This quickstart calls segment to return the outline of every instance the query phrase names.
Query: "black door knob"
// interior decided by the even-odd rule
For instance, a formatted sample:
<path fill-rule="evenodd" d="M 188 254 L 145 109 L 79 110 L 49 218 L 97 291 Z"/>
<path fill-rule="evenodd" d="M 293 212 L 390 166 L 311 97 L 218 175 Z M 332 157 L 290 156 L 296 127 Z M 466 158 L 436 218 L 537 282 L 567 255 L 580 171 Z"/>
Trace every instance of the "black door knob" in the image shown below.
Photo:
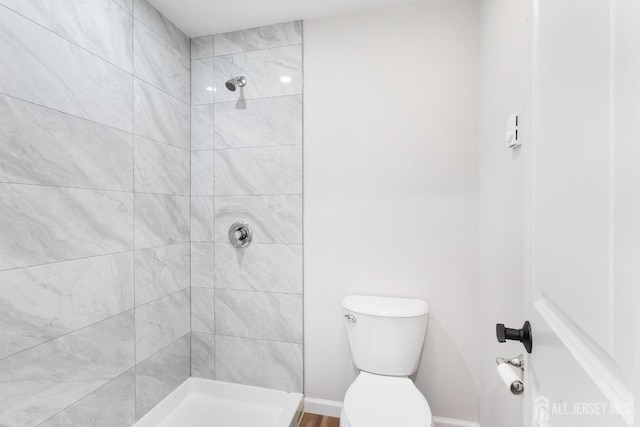
<path fill-rule="evenodd" d="M 526 321 L 521 329 L 516 329 L 506 328 L 504 324 L 496 324 L 496 334 L 498 342 L 504 343 L 508 340 L 518 341 L 522 343 L 528 353 L 531 353 L 532 349 L 532 338 L 531 327 L 529 321 Z"/>

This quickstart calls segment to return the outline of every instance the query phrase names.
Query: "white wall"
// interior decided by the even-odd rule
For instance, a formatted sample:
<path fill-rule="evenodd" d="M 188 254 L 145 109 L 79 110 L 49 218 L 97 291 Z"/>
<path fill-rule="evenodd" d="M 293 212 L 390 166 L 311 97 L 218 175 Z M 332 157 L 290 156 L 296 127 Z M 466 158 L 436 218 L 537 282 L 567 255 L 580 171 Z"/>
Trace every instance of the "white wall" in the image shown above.
<path fill-rule="evenodd" d="M 524 205 L 524 164 L 519 151 L 513 152 L 505 147 L 504 138 L 507 115 L 524 108 L 525 10 L 527 0 L 482 0 L 480 4 L 479 141 L 479 284 L 481 303 L 479 336 L 481 345 L 480 368 L 482 379 L 480 398 L 480 424 L 487 427 L 510 427 L 521 425 L 523 397 L 512 396 L 501 383 L 496 373 L 495 356 L 515 356 L 525 351 L 519 343 L 497 344 L 495 337 L 495 323 L 504 323 L 512 327 L 520 327 L 524 319 L 523 295 Z"/>
<path fill-rule="evenodd" d="M 304 155 L 305 265 L 305 392 L 308 397 L 341 401 L 355 375 L 344 330 L 340 303 L 343 296 L 354 293 L 422 298 L 430 303 L 431 311 L 426 343 L 416 382 L 431 404 L 434 415 L 469 420 L 478 419 L 477 372 L 478 359 L 477 322 L 479 312 L 477 278 L 477 63 L 478 3 L 473 0 L 436 0 L 305 23 L 305 151 Z"/>

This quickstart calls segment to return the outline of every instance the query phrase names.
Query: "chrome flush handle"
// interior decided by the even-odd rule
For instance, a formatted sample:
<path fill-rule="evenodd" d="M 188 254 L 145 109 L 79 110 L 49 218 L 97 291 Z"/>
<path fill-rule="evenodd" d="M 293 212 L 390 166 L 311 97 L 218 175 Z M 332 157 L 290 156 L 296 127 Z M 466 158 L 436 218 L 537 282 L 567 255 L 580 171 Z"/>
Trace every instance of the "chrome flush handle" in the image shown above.
<path fill-rule="evenodd" d="M 344 315 L 345 319 L 351 323 L 356 323 L 357 320 L 355 316 L 348 314 Z"/>

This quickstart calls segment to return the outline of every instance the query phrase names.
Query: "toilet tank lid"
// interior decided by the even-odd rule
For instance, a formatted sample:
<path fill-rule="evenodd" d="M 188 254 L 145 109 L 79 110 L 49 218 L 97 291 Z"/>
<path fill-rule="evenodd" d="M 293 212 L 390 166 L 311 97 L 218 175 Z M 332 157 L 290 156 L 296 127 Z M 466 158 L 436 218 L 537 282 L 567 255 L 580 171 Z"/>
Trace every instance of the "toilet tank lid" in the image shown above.
<path fill-rule="evenodd" d="M 422 300 L 418 299 L 383 297 L 373 296 L 351 295 L 345 297 L 342 302 L 343 308 L 351 312 L 367 315 L 385 317 L 417 317 L 422 316 L 428 313 L 428 304 Z"/>

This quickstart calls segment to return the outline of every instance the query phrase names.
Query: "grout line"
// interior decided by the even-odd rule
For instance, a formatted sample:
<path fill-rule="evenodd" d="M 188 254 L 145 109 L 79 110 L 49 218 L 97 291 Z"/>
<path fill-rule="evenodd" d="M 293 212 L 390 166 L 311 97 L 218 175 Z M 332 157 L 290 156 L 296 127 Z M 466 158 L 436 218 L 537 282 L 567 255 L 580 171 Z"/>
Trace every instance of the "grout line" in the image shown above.
<path fill-rule="evenodd" d="M 97 325 L 98 324 L 114 318 L 121 315 L 134 311 L 133 307 L 116 314 L 111 315 L 107 317 L 96 321 L 92 323 L 79 328 L 74 330 L 44 341 L 37 344 L 21 350 L 17 352 L 7 356 L 0 358 L 0 361 L 7 359 L 41 346 L 51 342 L 67 336 L 83 330 Z"/>
<path fill-rule="evenodd" d="M 291 243 L 269 242 L 253 242 L 252 240 L 251 245 L 262 246 L 283 246 L 302 247 L 304 243 Z M 215 245 L 229 245 L 229 241 L 218 242 L 215 241 L 211 242 L 197 242 L 200 243 L 211 243 Z M 232 247 L 231 247 L 230 249 L 236 249 Z"/>
<path fill-rule="evenodd" d="M 93 255 L 77 258 L 72 258 L 55 261 L 12 268 L 0 270 L 0 275 L 4 272 L 34 268 L 69 262 L 80 261 L 95 258 L 132 253 L 158 249 L 173 246 L 188 244 L 192 242 L 188 241 L 177 242 L 154 246 L 144 247 L 136 249 L 130 249 L 123 251 L 111 252 L 103 254 Z M 206 242 L 210 244 L 215 242 Z"/>
<path fill-rule="evenodd" d="M 192 184 L 193 186 L 192 172 L 193 172 L 192 168 L 193 156 L 192 143 L 193 123 L 192 112 L 193 106 L 190 106 L 189 112 L 190 128 L 189 126 L 190 138 L 189 137 L 190 145 L 190 149 L 191 153 L 189 157 L 189 186 L 190 192 L 189 215 L 189 282 L 190 295 L 189 306 L 189 377 L 193 376 L 193 364 L 192 355 L 193 341 L 192 337 L 193 333 L 193 324 L 192 320 L 193 316 L 193 296 L 192 275 L 193 265 L 192 260 L 193 252 L 192 254 L 193 239 L 192 235 L 193 227 L 193 220 L 192 211 L 193 195 Z M 191 44 L 191 38 L 190 40 L 190 46 Z"/>
<path fill-rule="evenodd" d="M 135 133 L 135 129 L 130 131 L 119 128 L 103 123 L 92 120 L 85 117 L 78 116 L 64 111 L 41 104 L 25 99 L 14 96 L 6 93 L 0 92 L 0 96 L 4 96 L 9 98 L 41 108 L 79 120 L 84 121 L 97 126 L 103 127 L 127 134 L 129 136 L 134 137 L 139 137 L 156 143 L 165 145 L 188 152 L 192 150 L 175 145 L 171 143 L 162 141 L 143 135 Z"/>
<path fill-rule="evenodd" d="M 302 39 L 300 43 L 295 43 L 287 44 L 279 46 L 273 46 L 269 47 L 250 50 L 228 53 L 219 55 L 215 55 L 215 50 L 213 58 L 221 58 L 238 55 L 248 54 L 252 53 L 265 51 L 270 50 L 280 49 L 290 47 L 294 47 L 299 46 L 302 48 L 303 44 Z M 223 33 L 221 34 L 214 34 L 213 36 L 225 34 L 229 33 Z M 215 48 L 215 38 L 214 40 L 214 50 Z M 249 31 L 247 30 L 238 30 L 241 31 Z M 297 22 L 296 20 L 292 22 Z M 206 57 L 209 58 L 211 57 Z"/>
<path fill-rule="evenodd" d="M 190 105 L 191 96 L 191 92 L 190 87 L 186 100 L 179 97 L 171 93 L 167 90 L 156 85 L 156 84 L 143 79 L 141 76 L 137 75 L 135 67 L 132 74 L 137 78 L 145 82 L 159 90 L 169 95 L 187 105 Z M 175 49 L 162 38 L 155 33 L 147 27 L 140 21 L 136 19 L 133 20 L 136 21 L 145 28 L 147 28 L 149 32 L 161 42 L 173 49 Z M 187 80 L 190 86 L 191 76 L 191 64 L 189 59 L 187 59 L 188 65 L 188 74 L 186 72 Z M 135 56 L 135 44 L 137 39 L 134 37 L 134 58 Z M 179 87 L 180 85 L 179 83 L 174 86 Z M 172 61 L 164 61 L 167 63 Z M 181 54 L 181 56 L 185 56 Z M 172 82 L 172 84 L 176 82 Z"/>
<path fill-rule="evenodd" d="M 131 252 L 139 252 L 158 249 L 163 248 L 174 246 L 189 244 L 190 242 L 187 240 L 180 242 L 169 243 L 155 246 L 143 247 L 139 247 L 141 248 L 131 250 Z"/>
<path fill-rule="evenodd" d="M 134 300 L 134 308 L 138 309 L 150 304 L 154 303 L 171 296 L 174 296 L 186 290 L 190 289 L 190 286 L 185 286 L 185 287 L 162 296 L 153 299 L 145 302 L 142 304 L 136 305 Z"/>
<path fill-rule="evenodd" d="M 217 55 L 215 54 L 215 45 L 214 47 L 214 56 L 208 55 L 201 57 L 191 58 L 192 61 L 203 60 L 207 60 L 211 59 L 215 61 L 217 58 L 221 58 L 239 55 L 249 54 L 263 51 L 279 49 L 298 46 L 303 47 L 303 42 L 299 43 L 294 43 L 268 47 L 228 53 Z M 214 34 L 207 36 L 193 37 L 189 39 L 191 40 L 195 38 L 208 37 L 213 37 L 221 35 L 226 33 L 220 34 Z M 245 30 L 237 30 L 240 31 L 247 31 Z"/>
<path fill-rule="evenodd" d="M 174 344 L 178 341 L 184 338 L 190 334 L 190 330 L 184 334 L 180 336 L 168 344 L 164 346 L 144 359 L 137 363 L 136 362 L 136 366 L 148 360 L 152 357 L 156 356 L 159 353 L 165 350 L 169 347 Z"/>
<path fill-rule="evenodd" d="M 42 104 L 26 99 L 15 96 L 4 92 L 0 92 L 0 96 L 4 96 L 14 100 L 22 102 L 57 113 L 79 120 L 87 122 L 94 125 L 103 127 L 127 134 L 129 136 L 143 138 L 157 143 L 162 144 L 185 151 L 190 152 L 190 149 L 184 148 L 168 142 L 163 141 L 140 134 L 136 133 L 134 128 L 131 130 L 127 130 L 80 116 L 67 112 Z M 148 83 L 134 76 L 133 77 L 147 84 Z M 133 110 L 132 113 L 135 117 L 135 113 Z M 151 86 L 155 88 L 155 86 L 149 84 Z"/>
<path fill-rule="evenodd" d="M 90 50 L 89 49 L 66 37 L 57 33 L 49 28 L 41 24 L 29 17 L 1 3 L 0 6 L 5 8 L 11 12 L 40 27 L 48 32 L 95 57 L 108 64 L 128 74 L 132 74 L 133 66 L 131 71 L 124 68 L 103 57 L 99 54 Z"/>
<path fill-rule="evenodd" d="M 272 242 L 256 242 L 254 241 L 250 244 L 255 245 L 265 245 L 265 246 L 269 245 L 292 246 L 301 246 L 304 244 L 300 243 L 294 243 Z M 198 240 L 190 242 L 193 243 L 211 243 L 215 245 L 222 245 L 229 244 L 228 240 L 216 241 L 203 241 Z"/>
<path fill-rule="evenodd" d="M 168 45 L 177 52 L 183 57 L 189 61 L 191 61 L 190 48 L 190 38 L 183 34 L 186 38 L 188 42 L 189 48 L 189 55 L 185 54 L 179 49 L 170 41 L 168 40 L 162 35 L 157 32 L 143 21 L 134 13 L 131 14 L 131 15 L 135 21 L 139 22 L 143 26 L 157 37 L 163 42 Z M 150 6 L 166 19 L 166 17 L 152 5 L 150 3 Z M 176 25 L 172 23 L 167 19 L 168 22 L 175 26 Z M 135 13 L 135 5 L 134 7 L 134 11 Z M 180 31 L 178 27 L 175 27 Z"/>
<path fill-rule="evenodd" d="M 270 96 L 266 96 L 246 98 L 239 99 L 228 101 L 221 101 L 210 103 L 200 103 L 190 105 L 193 107 L 201 107 L 205 106 L 214 105 L 236 104 L 240 101 L 247 102 L 274 99 L 292 97 L 301 97 L 303 93 L 295 93 L 291 94 L 278 95 Z"/>
<path fill-rule="evenodd" d="M 304 162 L 305 148 L 304 142 L 305 128 L 305 71 L 305 44 L 304 46 L 305 25 L 304 21 L 300 21 L 302 46 L 301 51 L 301 86 L 302 90 L 301 101 L 301 115 L 300 119 L 301 125 L 301 133 L 300 137 L 301 147 L 301 186 L 302 190 L 301 199 L 300 225 L 301 245 L 301 255 L 300 266 L 302 275 L 301 278 L 301 299 L 302 303 L 301 312 L 301 326 L 302 330 L 301 339 L 301 382 L 302 390 L 305 391 L 306 380 L 305 357 L 305 292 L 305 244 L 304 246 L 305 238 L 304 228 L 305 222 L 305 198 L 304 194 L 305 184 Z"/>
<path fill-rule="evenodd" d="M 213 307 L 211 308 L 213 319 L 213 326 L 214 334 L 216 331 L 216 324 L 215 320 L 216 308 L 215 310 L 216 302 L 215 277 L 215 258 L 216 253 L 215 244 L 213 244 L 213 258 L 211 261 L 213 264 L 213 275 L 210 279 L 210 281 L 213 285 Z M 216 200 L 214 196 L 213 201 L 213 215 L 211 227 L 213 239 L 215 239 L 216 231 Z M 215 105 L 211 110 L 213 126 L 212 140 L 212 144 L 215 149 L 216 141 L 216 128 Z M 212 193 L 215 194 L 216 180 L 215 151 L 211 155 L 213 159 L 213 172 Z M 216 378 L 215 345 L 215 335 L 214 337 L 214 347 L 213 354 L 209 355 L 212 361 L 213 367 L 213 377 Z M 214 102 L 215 100 L 215 93 L 214 95 Z M 213 36 L 212 38 L 212 44 L 213 42 Z M 214 62 L 215 67 L 215 59 Z"/>
<path fill-rule="evenodd" d="M 103 123 L 84 117 L 80 116 L 67 112 L 42 104 L 29 100 L 15 96 L 5 92 L 0 92 L 0 96 L 4 96 L 42 108 L 62 114 L 94 124 L 125 133 L 129 135 L 135 135 L 132 131 L 127 130 Z"/>
<path fill-rule="evenodd" d="M 224 291 L 236 292 L 255 293 L 266 294 L 287 295 L 297 295 L 302 296 L 302 292 L 289 292 L 273 291 L 265 290 L 247 289 L 227 288 L 215 287 L 214 283 L 214 287 L 192 286 L 192 288 L 199 289 L 217 290 Z"/>
<path fill-rule="evenodd" d="M 134 196 L 138 194 L 172 197 L 191 197 L 187 194 L 158 193 L 151 192 L 118 190 L 83 187 L 65 186 L 49 184 L 35 183 L 13 182 L 0 180 L 0 184 L 16 186 L 43 187 L 70 190 L 78 190 L 87 191 L 104 192 L 124 194 L 128 194 Z"/>
<path fill-rule="evenodd" d="M 289 341 L 277 340 L 261 338 L 257 338 L 238 336 L 221 334 L 215 333 L 215 334 L 195 332 L 195 333 L 208 335 L 212 335 L 221 337 L 234 338 L 248 340 L 268 342 L 287 344 L 300 345 L 302 346 L 304 344 L 301 342 L 293 342 Z"/>
<path fill-rule="evenodd" d="M 230 198 L 235 197 L 257 197 L 255 198 L 262 197 L 287 196 L 302 196 L 302 193 L 276 193 L 274 194 L 240 194 L 234 195 L 218 194 L 214 194 L 214 197 L 218 197 L 222 198 L 226 197 Z"/>
<path fill-rule="evenodd" d="M 190 102 L 186 101 L 183 100 L 170 93 L 163 89 L 150 82 L 149 82 L 134 74 L 132 74 L 134 78 L 152 87 L 170 97 L 178 101 L 188 107 L 191 107 Z"/>
<path fill-rule="evenodd" d="M 120 8 L 121 9 L 126 13 L 131 16 L 133 16 L 133 12 L 126 9 L 120 5 L 117 1 L 113 0 L 111 0 L 113 4 Z"/>
<path fill-rule="evenodd" d="M 137 221 L 136 214 L 136 187 L 135 183 L 136 161 L 136 141 L 137 139 L 134 135 L 133 142 L 133 146 L 132 159 L 134 172 L 132 182 L 134 198 L 132 213 L 133 223 L 133 240 L 134 252 L 133 275 L 133 311 L 134 315 L 133 328 L 133 337 L 134 367 L 134 412 L 134 422 L 137 422 L 138 398 L 138 383 L 137 360 L 138 356 L 137 352 L 138 348 L 137 338 L 137 326 L 136 293 L 137 292 L 136 283 L 136 265 L 135 250 L 137 250 L 136 233 L 136 225 Z M 132 73 L 131 85 L 132 95 L 132 115 L 131 119 L 133 131 L 135 136 L 136 125 L 135 102 L 135 77 Z M 136 0 L 131 0 L 131 5 L 132 9 L 131 13 L 132 19 L 131 34 L 132 46 L 132 71 L 135 71 L 134 37 L 133 13 L 135 5 L 132 3 Z"/>
<path fill-rule="evenodd" d="M 192 150 L 178 146 L 168 142 L 162 141 L 142 135 L 135 133 L 135 128 L 132 134 L 135 137 L 144 139 L 154 143 L 163 145 L 167 146 L 184 151 L 188 153 L 192 152 L 194 150 Z"/>
<path fill-rule="evenodd" d="M 78 261 L 96 258 L 129 253 L 130 252 L 134 253 L 134 249 L 129 249 L 124 251 L 112 252 L 104 254 L 93 255 L 84 257 L 67 259 L 54 261 L 43 263 L 23 266 L 4 269 L 0 270 L 0 275 L 4 272 L 19 270 L 27 269 L 46 266 L 50 265 L 63 263 L 68 262 Z"/>
<path fill-rule="evenodd" d="M 216 151 L 240 150 L 263 148 L 270 148 L 291 147 L 295 147 L 302 146 L 302 143 L 294 143 L 292 144 L 284 144 L 264 145 L 260 145 L 241 147 L 224 147 L 209 149 L 192 150 L 191 152 Z"/>
<path fill-rule="evenodd" d="M 133 194 L 135 194 L 150 195 L 168 197 L 185 198 L 189 198 L 191 197 L 187 194 L 174 194 L 156 193 L 140 191 L 138 191 Z"/>
<path fill-rule="evenodd" d="M 77 404 L 86 398 L 115 381 L 119 379 L 129 371 L 134 369 L 134 385 L 135 383 L 135 363 L 134 366 L 127 368 L 127 369 L 98 387 L 84 395 L 70 404 L 36 425 L 36 427 L 43 425 L 48 421 L 52 419 L 64 411 L 68 409 Z"/>
<path fill-rule="evenodd" d="M 227 197 L 231 198 L 236 197 L 234 198 L 243 197 L 267 197 L 290 196 L 297 196 L 301 197 L 303 193 L 262 193 L 260 194 L 214 194 L 213 197 Z"/>

